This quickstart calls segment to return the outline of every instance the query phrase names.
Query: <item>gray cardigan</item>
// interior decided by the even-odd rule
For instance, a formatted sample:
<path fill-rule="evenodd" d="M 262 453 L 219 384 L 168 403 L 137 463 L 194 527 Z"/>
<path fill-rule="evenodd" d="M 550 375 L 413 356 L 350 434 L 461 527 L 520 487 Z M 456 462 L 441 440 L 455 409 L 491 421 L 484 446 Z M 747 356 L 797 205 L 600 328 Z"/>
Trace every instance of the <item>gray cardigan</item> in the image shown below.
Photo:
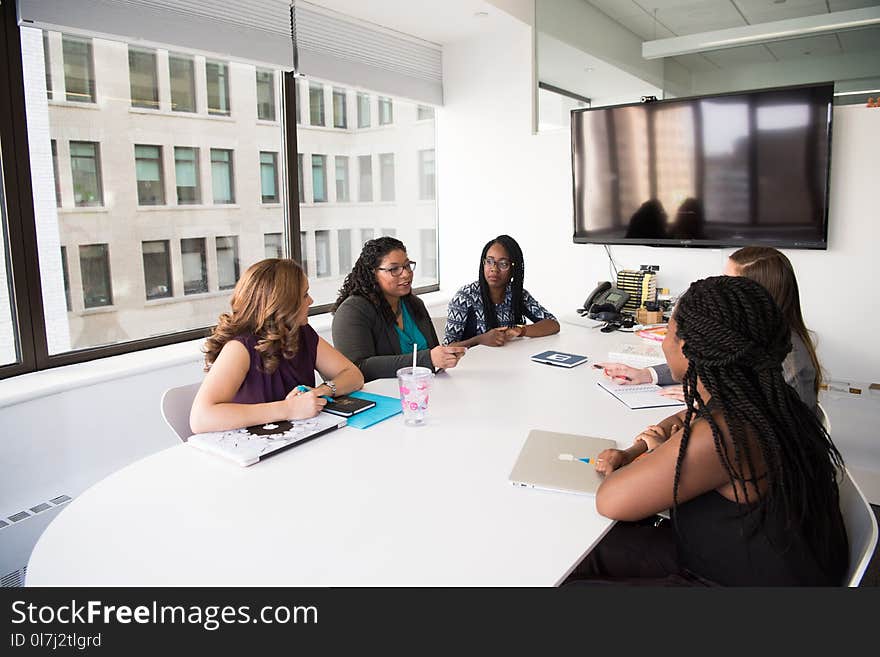
<path fill-rule="evenodd" d="M 806 405 L 815 410 L 817 405 L 817 393 L 815 389 L 815 380 L 816 372 L 806 346 L 798 334 L 791 332 L 792 349 L 782 363 L 784 379 L 798 394 L 801 399 Z M 664 364 L 652 366 L 650 367 L 657 373 L 658 385 L 669 385 L 675 383 L 668 364 Z"/>
<path fill-rule="evenodd" d="M 356 365 L 362 372 L 365 382 L 380 378 L 394 378 L 398 369 L 412 365 L 412 352 L 402 353 L 399 338 L 394 324 L 389 324 L 370 300 L 360 296 L 349 296 L 336 310 L 332 323 L 332 334 L 334 346 Z M 439 345 L 438 337 L 424 303 L 416 296 L 410 295 L 401 299 L 401 303 L 406 303 L 408 312 L 428 342 L 428 349 L 417 352 L 417 364 L 434 370 L 429 350 Z"/>

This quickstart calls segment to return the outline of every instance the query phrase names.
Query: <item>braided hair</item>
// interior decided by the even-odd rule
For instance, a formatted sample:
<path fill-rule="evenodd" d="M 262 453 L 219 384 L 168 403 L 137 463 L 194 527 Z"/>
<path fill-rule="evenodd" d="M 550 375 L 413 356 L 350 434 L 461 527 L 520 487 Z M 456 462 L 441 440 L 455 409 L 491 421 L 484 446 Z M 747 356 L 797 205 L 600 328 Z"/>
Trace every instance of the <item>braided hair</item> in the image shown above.
<path fill-rule="evenodd" d="M 352 270 L 346 277 L 338 293 L 338 297 L 331 310 L 334 314 L 339 306 L 350 296 L 360 296 L 366 298 L 378 309 L 380 314 L 390 324 L 395 324 L 397 320 L 376 279 L 375 269 L 380 266 L 382 259 L 392 251 L 399 250 L 406 252 L 406 246 L 399 240 L 388 235 L 367 241 L 363 246 L 362 250 Z"/>
<path fill-rule="evenodd" d="M 821 566 L 846 562 L 845 546 L 831 537 L 845 535 L 840 514 L 836 471 L 843 469 L 843 459 L 814 412 L 801 401 L 794 389 L 784 382 L 781 364 L 791 347 L 789 326 L 769 292 L 751 278 L 718 276 L 694 282 L 679 301 L 674 314 L 683 354 L 690 361 L 682 382 L 687 408 L 681 445 L 676 464 L 673 487 L 674 507 L 677 511 L 680 476 L 694 417 L 704 419 L 711 429 L 717 453 L 740 504 L 757 505 L 756 532 L 767 516 L 785 519 L 786 537 L 800 531 Z M 731 457 L 713 412 L 719 412 L 727 423 L 733 453 Z M 748 493 L 750 484 L 755 491 L 760 479 L 766 479 L 766 488 L 759 500 Z M 705 401 L 696 387 L 699 379 L 711 398 Z"/>
<path fill-rule="evenodd" d="M 478 274 L 479 285 L 487 329 L 493 329 L 499 326 L 494 304 L 491 298 L 484 270 L 484 262 L 489 249 L 495 244 L 499 244 L 508 252 L 511 263 L 511 277 L 509 282 L 512 298 L 512 314 L 515 324 L 524 324 L 523 301 L 523 283 L 525 271 L 525 266 L 522 251 L 516 240 L 508 235 L 502 234 L 488 242 L 483 248 L 480 259 Z"/>

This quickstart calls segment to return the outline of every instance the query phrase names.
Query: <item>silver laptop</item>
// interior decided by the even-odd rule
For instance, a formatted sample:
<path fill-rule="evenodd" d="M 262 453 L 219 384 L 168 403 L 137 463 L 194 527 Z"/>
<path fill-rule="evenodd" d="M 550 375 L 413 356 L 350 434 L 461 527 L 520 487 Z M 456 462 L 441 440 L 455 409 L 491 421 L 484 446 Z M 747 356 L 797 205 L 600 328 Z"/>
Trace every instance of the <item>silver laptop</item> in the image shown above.
<path fill-rule="evenodd" d="M 537 430 L 531 430 L 520 453 L 509 478 L 513 485 L 582 494 L 594 495 L 603 479 L 595 470 L 595 460 L 599 453 L 606 449 L 618 447 L 614 440 Z"/>

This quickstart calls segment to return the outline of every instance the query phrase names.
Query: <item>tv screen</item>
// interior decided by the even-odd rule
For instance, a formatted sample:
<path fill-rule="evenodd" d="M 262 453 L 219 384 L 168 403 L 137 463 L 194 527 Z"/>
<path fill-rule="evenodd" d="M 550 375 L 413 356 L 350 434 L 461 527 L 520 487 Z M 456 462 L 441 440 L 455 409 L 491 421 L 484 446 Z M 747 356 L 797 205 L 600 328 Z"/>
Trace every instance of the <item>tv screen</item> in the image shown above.
<path fill-rule="evenodd" d="M 793 248 L 826 248 L 832 102 L 833 84 L 822 84 L 579 110 L 571 112 L 572 163 L 575 243 L 640 244 L 667 246 L 738 246 L 756 244 Z"/>

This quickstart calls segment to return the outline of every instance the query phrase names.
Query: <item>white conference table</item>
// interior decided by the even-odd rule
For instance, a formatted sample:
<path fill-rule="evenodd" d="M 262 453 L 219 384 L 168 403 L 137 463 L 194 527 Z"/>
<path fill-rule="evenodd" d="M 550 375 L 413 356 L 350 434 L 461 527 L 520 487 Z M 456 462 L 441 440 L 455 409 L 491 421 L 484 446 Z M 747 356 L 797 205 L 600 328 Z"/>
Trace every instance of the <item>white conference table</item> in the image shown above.
<path fill-rule="evenodd" d="M 507 478 L 530 428 L 612 438 L 625 448 L 642 428 L 671 414 L 676 408 L 631 410 L 595 384 L 603 374 L 588 364 L 568 369 L 533 363 L 528 356 L 549 349 L 578 353 L 603 361 L 611 348 L 639 338 L 563 324 L 561 333 L 546 338 L 517 340 L 502 348 L 473 347 L 455 369 L 436 375 L 425 426 L 407 427 L 399 415 L 364 430 L 346 427 L 244 469 L 181 443 L 138 461 L 103 479 L 72 501 L 48 527 L 33 550 L 27 572 L 27 586 L 552 586 L 561 582 L 614 523 L 596 513 L 594 497 L 513 487 Z M 369 382 L 365 390 L 397 396 L 395 379 Z"/>

